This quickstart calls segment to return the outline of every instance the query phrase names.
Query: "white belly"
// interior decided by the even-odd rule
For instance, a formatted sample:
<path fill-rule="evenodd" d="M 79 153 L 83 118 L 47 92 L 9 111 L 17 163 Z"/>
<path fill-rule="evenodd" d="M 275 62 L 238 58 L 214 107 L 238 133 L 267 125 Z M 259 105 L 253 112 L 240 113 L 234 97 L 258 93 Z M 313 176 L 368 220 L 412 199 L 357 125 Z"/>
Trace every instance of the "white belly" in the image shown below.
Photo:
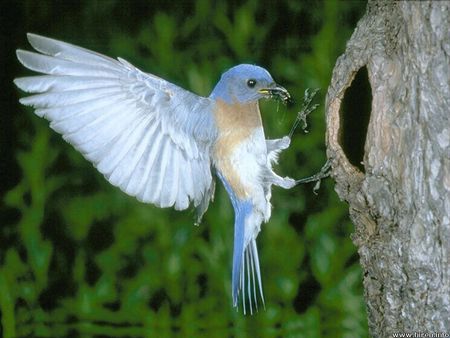
<path fill-rule="evenodd" d="M 217 169 L 226 180 L 239 200 L 251 200 L 255 210 L 259 211 L 265 218 L 269 205 L 264 192 L 264 171 L 267 170 L 267 151 L 263 129 L 261 128 L 255 128 L 250 134 L 250 136 L 240 142 L 235 143 L 231 149 L 227 148 L 225 144 L 220 144 L 227 140 L 218 140 L 216 147 L 214 162 Z M 224 147 L 228 151 L 222 151 Z"/>
<path fill-rule="evenodd" d="M 248 194 L 253 195 L 255 189 L 262 184 L 262 171 L 267 162 L 267 151 L 263 131 L 262 130 L 255 130 L 248 139 L 243 141 L 235 147 L 231 154 L 230 159 L 231 165 L 233 170 L 238 173 L 241 180 L 241 182 Z"/>

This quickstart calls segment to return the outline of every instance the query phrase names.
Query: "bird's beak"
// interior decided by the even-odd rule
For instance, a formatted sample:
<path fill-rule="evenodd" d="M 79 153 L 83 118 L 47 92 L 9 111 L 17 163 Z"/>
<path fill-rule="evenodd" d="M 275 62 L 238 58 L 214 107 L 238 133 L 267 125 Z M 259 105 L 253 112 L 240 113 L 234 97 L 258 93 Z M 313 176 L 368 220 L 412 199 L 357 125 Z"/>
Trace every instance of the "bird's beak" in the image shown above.
<path fill-rule="evenodd" d="M 263 95 L 269 98 L 273 98 L 281 100 L 284 104 L 289 104 L 293 101 L 290 94 L 289 93 L 284 87 L 278 85 L 274 85 L 273 87 L 259 89 L 258 92 Z"/>

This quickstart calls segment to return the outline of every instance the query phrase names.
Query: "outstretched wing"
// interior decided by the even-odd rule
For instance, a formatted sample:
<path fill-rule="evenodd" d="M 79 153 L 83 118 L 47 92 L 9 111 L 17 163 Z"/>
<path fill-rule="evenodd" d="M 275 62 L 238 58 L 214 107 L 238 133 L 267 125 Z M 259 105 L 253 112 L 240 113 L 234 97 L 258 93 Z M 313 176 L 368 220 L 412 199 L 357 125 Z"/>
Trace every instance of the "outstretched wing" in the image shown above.
<path fill-rule="evenodd" d="M 116 60 L 77 46 L 33 34 L 28 34 L 29 43 L 40 53 L 18 50 L 17 57 L 24 66 L 32 70 L 46 75 L 18 78 L 13 82 L 24 91 L 38 94 L 20 99 L 20 103 L 36 108 L 35 113 L 51 121 L 50 126 L 59 133 L 88 159 L 115 186 L 144 202 L 152 203 L 160 207 L 174 206 L 178 210 L 186 209 L 192 200 L 197 207 L 201 202 L 209 201 L 212 182 L 210 152 L 210 146 L 216 136 L 211 100 L 194 94 L 153 75 L 144 73 L 121 58 Z"/>

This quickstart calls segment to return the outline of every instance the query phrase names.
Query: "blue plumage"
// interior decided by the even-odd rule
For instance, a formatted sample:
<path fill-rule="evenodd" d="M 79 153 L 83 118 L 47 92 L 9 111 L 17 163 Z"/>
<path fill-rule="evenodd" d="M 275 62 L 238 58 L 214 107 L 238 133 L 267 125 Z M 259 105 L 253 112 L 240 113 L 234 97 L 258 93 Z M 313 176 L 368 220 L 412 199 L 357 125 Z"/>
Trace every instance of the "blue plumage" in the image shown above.
<path fill-rule="evenodd" d="M 272 184 L 288 189 L 296 185 L 295 180 L 275 174 L 271 167 L 278 153 L 289 146 L 289 136 L 276 140 L 265 139 L 258 103 L 259 99 L 277 97 L 286 103 L 290 98 L 289 92 L 277 85 L 267 70 L 258 66 L 245 64 L 235 66 L 224 73 L 209 97 L 200 97 L 152 74 L 144 73 L 123 59 L 116 60 L 67 43 L 28 33 L 28 40 L 37 52 L 17 50 L 17 57 L 25 67 L 45 75 L 15 79 L 15 85 L 33 95 L 20 99 L 21 103 L 34 107 L 36 115 L 50 119 L 50 126 L 58 132 L 101 172 L 110 183 L 142 201 L 161 207 L 174 207 L 179 210 L 187 209 L 191 203 L 198 209 L 198 223 L 214 194 L 214 181 L 211 169 L 215 169 L 230 197 L 235 213 L 232 289 L 233 306 L 237 307 L 241 296 L 245 314 L 248 306 L 251 314 L 258 303 L 257 290 L 264 304 L 256 240 L 262 224 L 270 219 L 271 209 L 270 201 Z"/>
<path fill-rule="evenodd" d="M 225 187 L 229 196 L 235 212 L 234 237 L 233 262 L 232 273 L 232 292 L 233 306 L 237 307 L 240 292 L 244 293 L 246 281 L 248 282 L 248 291 L 247 295 L 249 299 L 250 311 L 253 311 L 251 299 L 251 285 L 253 293 L 255 306 L 257 306 L 255 272 L 255 263 L 258 262 L 258 254 L 256 248 L 256 243 L 253 239 L 252 243 L 245 243 L 245 224 L 252 212 L 252 204 L 249 200 L 245 201 L 239 200 L 236 196 L 233 190 L 224 177 L 219 172 L 218 175 Z M 256 269 L 256 273 L 262 300 L 264 302 L 261 283 L 259 266 L 259 262 Z M 245 266 L 251 272 L 252 280 L 249 274 L 245 276 Z M 245 298 L 243 298 L 243 305 L 245 313 Z"/>
<path fill-rule="evenodd" d="M 256 101 L 264 97 L 265 95 L 257 91 L 258 88 L 267 88 L 271 86 L 275 86 L 275 83 L 269 72 L 263 68 L 255 65 L 245 64 L 241 64 L 231 68 L 221 76 L 221 78 L 211 93 L 210 98 L 223 100 L 229 104 L 236 102 L 243 103 Z M 255 87 L 248 87 L 248 80 L 255 80 Z"/>

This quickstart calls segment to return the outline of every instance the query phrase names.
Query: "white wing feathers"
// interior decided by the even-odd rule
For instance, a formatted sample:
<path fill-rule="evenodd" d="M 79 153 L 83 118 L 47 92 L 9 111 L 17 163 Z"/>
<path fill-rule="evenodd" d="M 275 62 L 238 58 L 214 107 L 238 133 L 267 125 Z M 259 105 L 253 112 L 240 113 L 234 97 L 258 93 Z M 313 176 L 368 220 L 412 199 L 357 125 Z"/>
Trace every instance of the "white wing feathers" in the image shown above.
<path fill-rule="evenodd" d="M 36 108 L 36 114 L 51 121 L 50 126 L 59 133 L 88 159 L 114 185 L 142 201 L 152 203 L 161 207 L 175 206 L 179 210 L 186 209 L 191 201 L 197 206 L 209 202 L 212 185 L 210 147 L 216 136 L 211 100 L 194 94 L 153 75 L 144 73 L 122 59 L 115 60 L 97 53 L 66 43 L 28 33 L 29 42 L 39 53 L 17 50 L 17 57 L 26 68 L 48 75 L 19 78 L 15 80 L 16 85 L 24 91 L 38 94 L 20 99 L 21 103 Z"/>

